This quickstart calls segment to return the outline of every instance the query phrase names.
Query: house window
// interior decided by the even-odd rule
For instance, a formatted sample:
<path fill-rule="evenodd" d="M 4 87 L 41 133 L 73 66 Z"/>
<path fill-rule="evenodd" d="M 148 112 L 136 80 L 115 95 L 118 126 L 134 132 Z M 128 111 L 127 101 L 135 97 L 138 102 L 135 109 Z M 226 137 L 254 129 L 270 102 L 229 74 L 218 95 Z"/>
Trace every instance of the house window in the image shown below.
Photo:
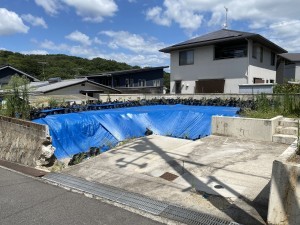
<path fill-rule="evenodd" d="M 138 82 L 138 86 L 142 87 L 146 86 L 146 80 L 144 79 L 139 79 Z"/>
<path fill-rule="evenodd" d="M 194 64 L 194 50 L 186 50 L 188 51 L 183 51 L 179 52 L 179 65 L 190 65 Z"/>
<path fill-rule="evenodd" d="M 236 43 L 232 44 L 215 45 L 215 60 L 225 59 L 232 58 L 236 58 L 247 57 L 247 43 L 241 43 L 235 44 Z"/>
<path fill-rule="evenodd" d="M 271 66 L 274 66 L 275 64 L 275 53 L 273 52 L 271 52 Z"/>
<path fill-rule="evenodd" d="M 262 64 L 263 60 L 263 47 L 260 47 L 260 61 Z"/>
<path fill-rule="evenodd" d="M 153 80 L 153 86 L 158 87 L 160 86 L 160 80 L 159 79 L 157 80 Z"/>
<path fill-rule="evenodd" d="M 270 79 L 270 83 L 274 83 L 274 80 L 272 79 Z"/>
<path fill-rule="evenodd" d="M 263 79 L 261 78 L 253 78 L 253 83 L 265 83 Z"/>
<path fill-rule="evenodd" d="M 129 79 L 125 79 L 125 86 L 128 87 L 129 87 Z"/>

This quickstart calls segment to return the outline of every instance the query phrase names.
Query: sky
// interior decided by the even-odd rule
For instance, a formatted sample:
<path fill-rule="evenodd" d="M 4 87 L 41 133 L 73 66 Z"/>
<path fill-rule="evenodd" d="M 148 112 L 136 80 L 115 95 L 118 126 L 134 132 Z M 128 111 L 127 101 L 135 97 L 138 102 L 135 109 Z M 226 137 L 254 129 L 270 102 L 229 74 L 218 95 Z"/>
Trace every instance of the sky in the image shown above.
<path fill-rule="evenodd" d="M 160 49 L 211 32 L 222 29 L 225 22 L 225 7 L 228 8 L 228 29 L 258 33 L 269 39 L 290 52 L 300 52 L 300 0 L 249 0 L 245 1 L 237 0 L 0 0 L 0 50 L 6 50 L 28 54 L 63 54 L 82 57 L 90 59 L 97 57 L 114 60 L 140 66 L 165 66 L 170 64 L 169 54 L 159 52 Z"/>

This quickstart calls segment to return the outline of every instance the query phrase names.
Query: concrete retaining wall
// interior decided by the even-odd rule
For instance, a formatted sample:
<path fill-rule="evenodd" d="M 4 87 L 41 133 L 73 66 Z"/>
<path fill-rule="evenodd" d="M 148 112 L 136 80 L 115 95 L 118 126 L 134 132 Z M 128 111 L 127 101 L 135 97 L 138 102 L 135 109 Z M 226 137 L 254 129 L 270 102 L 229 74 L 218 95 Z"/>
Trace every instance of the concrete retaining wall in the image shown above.
<path fill-rule="evenodd" d="M 52 147 L 48 127 L 46 126 L 18 119 L 8 117 L 0 116 L 0 159 L 6 160 L 19 163 L 30 166 L 36 166 L 48 164 L 47 160 L 52 156 L 54 152 L 54 148 Z"/>
<path fill-rule="evenodd" d="M 266 141 L 272 141 L 272 137 L 275 132 L 276 126 L 278 126 L 278 122 L 283 116 L 278 116 L 274 118 L 270 119 L 264 119 L 246 118 L 234 117 L 212 116 L 212 134 L 215 135 L 227 136 L 248 139 Z"/>
<path fill-rule="evenodd" d="M 300 164 L 296 163 L 291 160 L 295 156 L 296 146 L 296 140 L 278 159 L 273 162 L 272 175 L 270 194 L 269 202 L 268 215 L 268 224 L 285 225 L 300 225 Z"/>

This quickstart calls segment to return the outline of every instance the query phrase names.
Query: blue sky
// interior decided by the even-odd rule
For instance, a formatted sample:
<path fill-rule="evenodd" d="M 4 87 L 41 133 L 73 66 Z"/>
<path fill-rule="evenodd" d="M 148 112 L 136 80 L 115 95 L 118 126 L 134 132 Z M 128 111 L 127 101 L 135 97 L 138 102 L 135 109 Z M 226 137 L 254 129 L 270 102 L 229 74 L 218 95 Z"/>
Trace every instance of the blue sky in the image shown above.
<path fill-rule="evenodd" d="M 89 58 L 100 57 L 127 63 L 131 65 L 148 66 L 156 66 L 169 65 L 169 55 L 157 50 L 206 33 L 221 29 L 225 19 L 225 6 L 229 9 L 228 14 L 229 29 L 259 33 L 284 48 L 291 52 L 300 52 L 300 16 L 299 12 L 300 0 L 254 0 L 248 1 L 230 0 L 116 0 L 0 0 L 0 49 L 29 54 L 64 54 Z"/>

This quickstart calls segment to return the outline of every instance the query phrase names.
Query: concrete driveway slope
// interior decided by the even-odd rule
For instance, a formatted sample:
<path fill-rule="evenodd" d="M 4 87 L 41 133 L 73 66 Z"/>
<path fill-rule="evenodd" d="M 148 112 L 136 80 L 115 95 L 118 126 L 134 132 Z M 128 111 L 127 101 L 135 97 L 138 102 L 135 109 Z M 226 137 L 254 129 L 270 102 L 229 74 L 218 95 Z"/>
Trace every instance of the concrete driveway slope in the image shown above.
<path fill-rule="evenodd" d="M 266 219 L 270 180 L 273 160 L 285 150 L 287 145 L 268 142 L 242 140 L 234 138 L 211 136 L 195 141 L 152 135 L 147 137 L 140 138 L 95 157 L 80 164 L 67 168 L 62 172 L 89 180 L 117 187 L 156 199 L 217 216 L 229 220 L 231 219 L 239 223 L 248 224 L 265 224 Z"/>

